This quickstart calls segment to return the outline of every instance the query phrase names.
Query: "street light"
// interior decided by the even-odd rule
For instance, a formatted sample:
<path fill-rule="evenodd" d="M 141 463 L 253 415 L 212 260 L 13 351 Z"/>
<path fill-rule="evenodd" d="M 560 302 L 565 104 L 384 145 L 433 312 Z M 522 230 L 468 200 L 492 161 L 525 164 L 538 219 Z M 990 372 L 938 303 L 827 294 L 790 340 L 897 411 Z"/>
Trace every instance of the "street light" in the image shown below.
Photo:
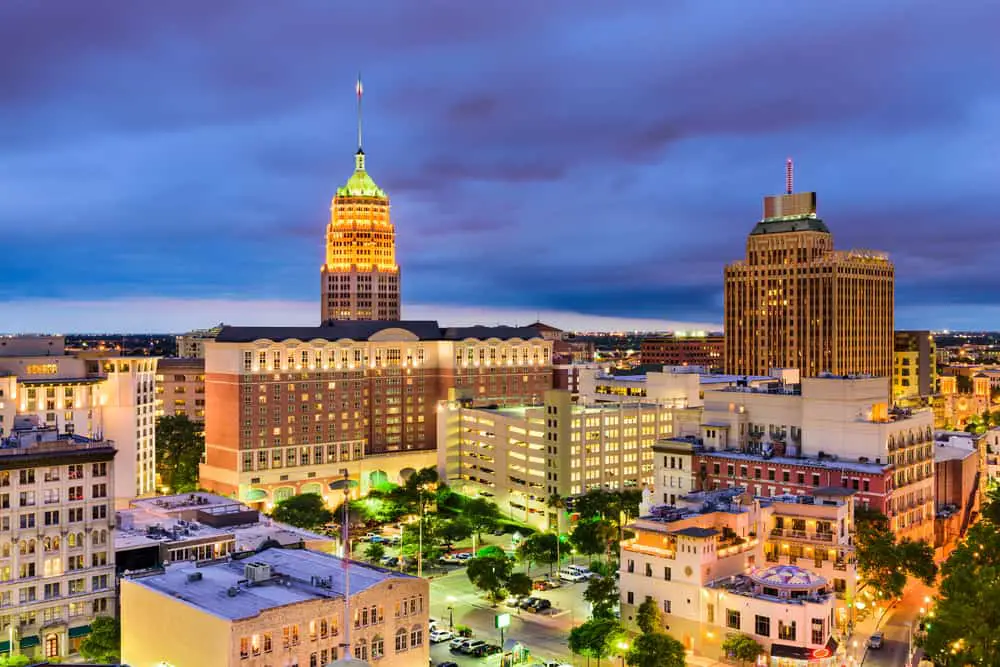
<path fill-rule="evenodd" d="M 453 621 L 454 607 L 452 606 L 456 599 L 454 596 L 449 595 L 446 599 L 448 603 L 447 611 L 449 612 L 449 630 L 453 632 L 453 628 L 454 624 Z"/>
<path fill-rule="evenodd" d="M 629 648 L 629 644 L 625 641 L 620 641 L 617 643 L 617 647 L 620 651 L 621 665 L 624 667 L 625 663 L 625 654 Z"/>

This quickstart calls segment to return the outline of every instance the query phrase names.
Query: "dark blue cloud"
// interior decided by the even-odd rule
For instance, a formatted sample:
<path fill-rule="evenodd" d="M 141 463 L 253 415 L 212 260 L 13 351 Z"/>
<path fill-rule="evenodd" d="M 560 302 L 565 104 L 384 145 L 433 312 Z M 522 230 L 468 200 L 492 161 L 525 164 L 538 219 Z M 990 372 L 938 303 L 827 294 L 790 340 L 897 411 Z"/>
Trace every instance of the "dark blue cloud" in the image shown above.
<path fill-rule="evenodd" d="M 354 136 L 353 79 L 360 68 L 366 79 L 365 139 L 371 173 L 393 198 L 406 301 L 719 321 L 722 265 L 739 258 L 764 196 L 781 188 L 784 156 L 795 155 L 799 188 L 819 190 L 821 211 L 841 247 L 871 247 L 890 252 L 896 261 L 901 325 L 951 326 L 952 305 L 993 304 L 996 211 L 1000 137 L 1000 44 L 994 38 L 1000 5 L 968 2 L 960 10 L 933 0 L 847 1 L 819 6 L 787 0 L 604 4 L 596 0 L 498 3 L 386 0 L 376 12 L 362 3 L 236 1 L 124 3 L 107 0 L 58 4 L 13 0 L 0 4 L 0 219 L 10 245 L 0 299 L 141 297 L 309 300 L 316 296 L 329 198 L 351 170 Z"/>

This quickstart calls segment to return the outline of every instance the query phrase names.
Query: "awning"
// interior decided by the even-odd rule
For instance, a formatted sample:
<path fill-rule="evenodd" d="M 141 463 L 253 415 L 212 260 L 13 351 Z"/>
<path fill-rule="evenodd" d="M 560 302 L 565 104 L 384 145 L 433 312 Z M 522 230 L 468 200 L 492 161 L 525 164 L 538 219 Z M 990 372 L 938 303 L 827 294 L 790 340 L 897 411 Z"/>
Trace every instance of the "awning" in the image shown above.
<path fill-rule="evenodd" d="M 10 653 L 10 642 L 6 640 L 0 642 L 0 653 Z"/>
<path fill-rule="evenodd" d="M 23 637 L 20 640 L 19 645 L 21 649 L 29 648 L 40 645 L 40 639 L 36 634 L 31 636 Z"/>
<path fill-rule="evenodd" d="M 831 636 L 824 648 L 812 649 L 807 647 L 784 645 L 785 644 L 772 643 L 771 648 L 771 657 L 782 658 L 804 661 L 821 660 L 833 656 L 836 652 L 838 648 L 838 642 Z"/>
<path fill-rule="evenodd" d="M 268 497 L 268 492 L 262 489 L 250 489 L 246 495 L 246 500 L 250 502 L 257 502 L 263 500 Z"/>
<path fill-rule="evenodd" d="M 69 628 L 68 633 L 69 638 L 75 638 L 85 636 L 91 632 L 91 625 L 85 625 L 83 626 Z"/>

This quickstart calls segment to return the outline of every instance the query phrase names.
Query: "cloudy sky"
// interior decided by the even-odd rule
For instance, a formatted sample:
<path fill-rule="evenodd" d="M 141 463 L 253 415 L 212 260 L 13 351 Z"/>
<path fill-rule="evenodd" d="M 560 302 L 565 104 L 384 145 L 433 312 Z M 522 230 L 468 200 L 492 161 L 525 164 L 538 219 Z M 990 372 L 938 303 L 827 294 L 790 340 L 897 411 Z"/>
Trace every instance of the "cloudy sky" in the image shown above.
<path fill-rule="evenodd" d="M 308 323 L 318 318 L 319 267 L 330 197 L 351 172 L 355 145 L 355 77 L 361 69 L 365 84 L 365 144 L 370 174 L 392 197 L 407 317 L 436 317 L 447 323 L 525 321 L 539 315 L 566 327 L 699 327 L 721 321 L 722 266 L 740 257 L 764 196 L 782 190 L 786 156 L 796 159 L 796 189 L 818 191 L 820 211 L 841 246 L 888 250 L 897 265 L 897 324 L 902 327 L 999 328 L 1000 186 L 1000 3 L 983 0 L 841 0 L 827 4 L 794 0 L 544 0 L 382 0 L 378 2 L 215 0 L 45 2 L 5 0 L 0 6 L 0 211 L 5 253 L 0 282 L 0 330 L 178 330 L 217 323 Z"/>

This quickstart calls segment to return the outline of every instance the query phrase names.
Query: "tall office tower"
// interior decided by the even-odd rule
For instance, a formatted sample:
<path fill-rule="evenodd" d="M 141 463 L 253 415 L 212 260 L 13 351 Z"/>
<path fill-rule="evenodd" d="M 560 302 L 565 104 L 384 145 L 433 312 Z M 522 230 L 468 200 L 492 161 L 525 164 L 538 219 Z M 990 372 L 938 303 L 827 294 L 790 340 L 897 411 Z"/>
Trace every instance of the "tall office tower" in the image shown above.
<path fill-rule="evenodd" d="M 400 270 L 395 258 L 395 231 L 390 219 L 389 197 L 366 172 L 365 154 L 362 148 L 361 115 L 362 87 L 360 77 L 357 86 L 358 110 L 358 148 L 355 158 L 355 170 L 345 185 L 337 190 L 331 205 L 331 216 L 326 233 L 326 260 L 321 269 L 321 321 L 342 320 L 370 320 L 391 321 L 400 319 Z"/>
<path fill-rule="evenodd" d="M 893 390 L 893 400 L 898 401 L 929 396 L 937 392 L 937 378 L 936 347 L 933 334 L 929 331 L 895 331 Z"/>
<path fill-rule="evenodd" d="M 816 213 L 816 192 L 793 193 L 790 160 L 786 194 L 764 198 L 764 215 L 748 236 L 746 258 L 725 267 L 725 366 L 727 373 L 762 375 L 775 368 L 799 368 L 804 378 L 824 373 L 893 376 L 894 268 L 884 253 L 858 250 L 834 251 L 832 234 Z"/>

